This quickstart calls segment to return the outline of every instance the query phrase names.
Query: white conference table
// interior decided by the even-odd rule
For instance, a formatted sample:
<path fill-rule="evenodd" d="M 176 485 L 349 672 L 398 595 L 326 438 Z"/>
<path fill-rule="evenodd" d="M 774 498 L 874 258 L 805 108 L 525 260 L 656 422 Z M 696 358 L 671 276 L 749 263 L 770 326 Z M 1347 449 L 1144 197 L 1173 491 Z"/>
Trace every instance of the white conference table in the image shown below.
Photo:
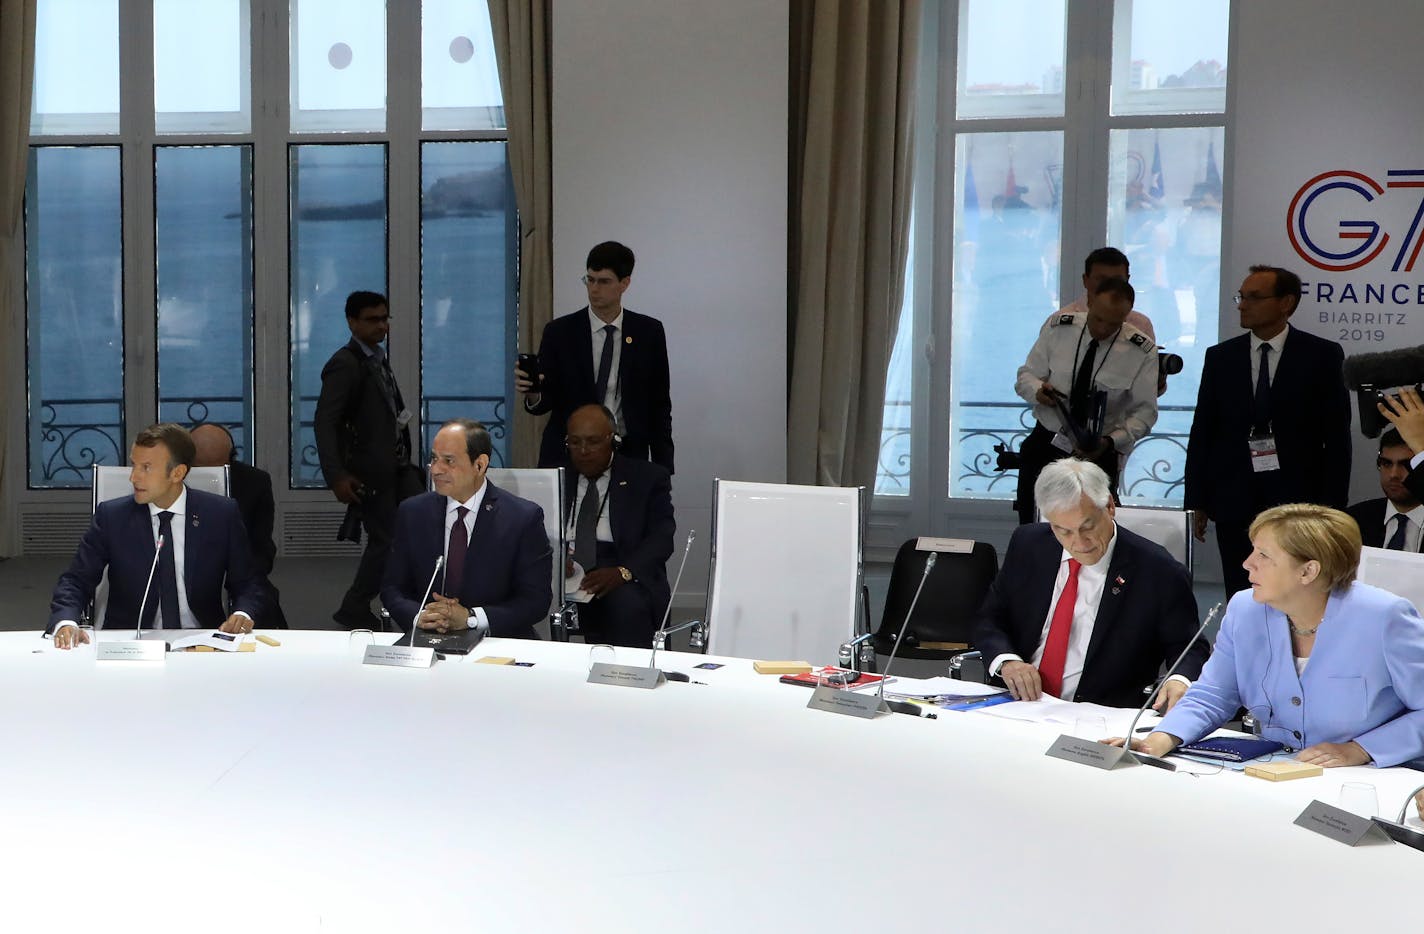
<path fill-rule="evenodd" d="M 173 653 L 163 663 L 95 662 L 92 646 L 61 653 L 34 633 L 0 633 L 0 924 L 7 930 L 70 929 L 366 931 L 819 931 L 875 924 L 918 931 L 1062 931 L 1116 929 L 1118 912 L 1155 930 L 1394 929 L 1413 910 L 1424 854 L 1399 845 L 1350 848 L 1291 825 L 1310 798 L 1335 802 L 1341 780 L 1371 782 L 1389 816 L 1424 775 L 1404 769 L 1344 769 L 1279 785 L 1229 772 L 1199 777 L 1142 767 L 1106 773 L 1043 756 L 1059 730 L 970 713 L 864 721 L 804 709 L 810 693 L 753 673 L 746 659 L 714 671 L 693 669 L 707 657 L 660 652 L 660 668 L 685 671 L 706 684 L 671 683 L 652 691 L 585 684 L 587 646 L 488 639 L 475 653 L 536 662 L 529 668 L 484 665 L 456 657 L 425 671 L 362 666 L 345 633 L 287 631 L 251 654 Z M 620 650 L 619 662 L 645 663 L 646 651 Z"/>

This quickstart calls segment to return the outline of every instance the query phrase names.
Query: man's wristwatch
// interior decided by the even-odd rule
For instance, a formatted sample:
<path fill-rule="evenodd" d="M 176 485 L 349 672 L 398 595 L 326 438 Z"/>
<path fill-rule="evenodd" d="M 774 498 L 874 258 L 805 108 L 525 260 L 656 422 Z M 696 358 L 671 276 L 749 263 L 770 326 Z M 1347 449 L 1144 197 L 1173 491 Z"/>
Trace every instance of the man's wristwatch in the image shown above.
<path fill-rule="evenodd" d="M 621 566 L 617 568 L 624 582 L 630 582 L 634 579 L 634 575 L 628 568 Z"/>

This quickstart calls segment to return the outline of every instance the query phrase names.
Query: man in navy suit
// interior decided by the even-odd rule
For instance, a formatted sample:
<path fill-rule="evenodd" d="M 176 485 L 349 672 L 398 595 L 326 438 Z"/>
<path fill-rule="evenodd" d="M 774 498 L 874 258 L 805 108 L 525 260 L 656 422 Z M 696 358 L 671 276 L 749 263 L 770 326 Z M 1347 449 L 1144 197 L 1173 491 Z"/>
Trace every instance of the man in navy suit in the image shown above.
<path fill-rule="evenodd" d="M 611 241 L 598 244 L 587 254 L 585 281 L 588 297 L 587 308 L 551 321 L 545 328 L 538 355 L 540 367 L 537 386 L 523 370 L 515 369 L 516 389 L 525 394 L 524 406 L 533 415 L 552 413 L 544 431 L 538 463 L 540 467 L 570 466 L 563 439 L 568 419 L 575 409 L 590 403 L 604 405 L 614 413 L 622 443 L 620 453 L 627 457 L 652 461 L 674 473 L 669 368 L 666 337 L 660 320 L 622 308 L 621 298 L 629 286 L 634 265 L 634 253 L 625 245 Z"/>
<path fill-rule="evenodd" d="M 1412 472 L 1411 463 L 1417 453 L 1403 441 L 1398 429 L 1390 428 L 1381 433 L 1377 462 L 1383 496 L 1353 504 L 1347 511 L 1359 526 L 1363 546 L 1415 552 L 1421 551 L 1421 533 L 1424 529 L 1424 514 L 1419 496 L 1409 487 L 1408 482 Z"/>
<path fill-rule="evenodd" d="M 215 628 L 234 633 L 250 632 L 255 621 L 263 621 L 269 604 L 265 582 L 254 563 L 235 500 L 186 488 L 183 482 L 196 457 L 191 435 L 179 425 L 165 423 L 148 427 L 137 436 L 130 453 L 133 496 L 99 503 L 72 562 L 55 587 L 48 629 L 57 648 L 66 649 L 89 640 L 76 624 L 91 602 L 106 567 L 110 589 L 103 627 L 112 629 L 135 628 L 143 603 L 143 628 Z M 159 558 L 146 605 L 142 601 L 156 553 Z M 225 615 L 220 598 L 225 585 L 234 613 Z M 156 551 L 160 535 L 165 541 L 161 552 Z"/>
<path fill-rule="evenodd" d="M 616 426 L 611 412 L 599 405 L 586 405 L 576 410 L 568 420 L 566 440 L 569 456 L 579 478 L 567 487 L 565 497 L 565 525 L 574 548 L 567 572 L 575 561 L 584 572 L 579 589 L 593 598 L 578 608 L 579 626 L 586 642 L 648 648 L 671 599 L 665 565 L 674 548 L 675 523 L 668 472 L 658 464 L 636 460 L 616 453 Z"/>
<path fill-rule="evenodd" d="M 537 638 L 533 626 L 548 613 L 551 603 L 552 556 L 540 506 L 497 488 L 485 478 L 493 448 L 487 431 L 480 423 L 458 418 L 444 424 L 432 442 L 431 473 L 434 490 L 403 501 L 397 512 L 394 540 L 381 589 L 382 604 L 405 632 L 412 626 L 442 632 L 476 627 L 495 637 Z M 420 606 L 438 559 L 444 556 L 444 565 L 435 581 L 429 604 Z"/>
<path fill-rule="evenodd" d="M 1196 604 L 1186 570 L 1159 546 L 1115 524 L 1107 474 L 1090 462 L 1067 458 L 1044 467 L 1033 491 L 1047 521 L 1019 526 L 1012 536 L 1003 563 L 975 619 L 974 644 L 988 663 L 988 672 L 1002 680 L 1017 700 L 1035 700 L 1045 693 L 1062 699 L 1121 707 L 1138 707 L 1143 700 L 1143 689 L 1186 648 L 1198 628 Z M 1210 651 L 1205 641 L 1198 639 L 1157 698 L 1156 708 L 1170 710 L 1201 670 Z"/>
<path fill-rule="evenodd" d="M 1284 503 L 1304 502 L 1346 509 L 1351 459 L 1349 399 L 1342 378 L 1343 351 L 1339 344 L 1290 326 L 1288 321 L 1301 300 L 1301 281 L 1293 272 L 1277 267 L 1253 265 L 1237 296 L 1241 326 L 1250 332 L 1217 344 L 1207 350 L 1187 452 L 1185 472 L 1185 508 L 1195 510 L 1195 537 L 1203 542 L 1208 520 L 1214 522 L 1228 596 L 1249 586 L 1243 564 L 1252 550 L 1247 532 L 1254 517 L 1264 509 Z"/>

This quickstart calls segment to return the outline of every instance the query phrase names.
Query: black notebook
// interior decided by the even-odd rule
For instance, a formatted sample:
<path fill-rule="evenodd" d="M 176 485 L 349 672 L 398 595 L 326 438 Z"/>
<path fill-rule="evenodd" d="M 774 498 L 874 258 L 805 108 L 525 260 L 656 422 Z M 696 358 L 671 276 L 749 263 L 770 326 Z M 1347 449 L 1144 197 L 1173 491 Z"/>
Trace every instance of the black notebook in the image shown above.
<path fill-rule="evenodd" d="M 484 629 L 469 628 L 442 634 L 432 630 L 415 630 L 413 646 L 433 648 L 437 653 L 460 655 L 469 654 L 484 638 Z M 412 644 L 409 636 L 404 636 L 395 644 L 400 645 L 408 645 Z"/>

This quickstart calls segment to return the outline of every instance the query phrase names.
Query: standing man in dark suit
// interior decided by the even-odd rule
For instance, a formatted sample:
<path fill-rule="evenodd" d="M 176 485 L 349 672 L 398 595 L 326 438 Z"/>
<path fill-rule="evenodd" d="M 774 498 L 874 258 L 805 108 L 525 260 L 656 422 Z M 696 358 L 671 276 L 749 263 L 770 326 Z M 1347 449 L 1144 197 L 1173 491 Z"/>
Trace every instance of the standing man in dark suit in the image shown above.
<path fill-rule="evenodd" d="M 380 622 L 370 608 L 379 589 L 390 546 L 397 505 L 405 498 L 419 493 L 424 484 L 421 472 L 410 463 L 412 412 L 407 408 L 393 374 L 383 344 L 388 337 L 390 315 L 385 297 L 375 292 L 356 291 L 346 298 L 345 317 L 353 338 L 327 361 L 322 372 L 322 386 L 315 413 L 315 433 L 321 469 L 334 496 L 359 515 L 368 539 L 353 580 L 333 618 L 347 629 L 380 629 Z"/>
<path fill-rule="evenodd" d="M 552 554 L 540 506 L 497 488 L 485 478 L 493 448 L 487 431 L 479 422 L 456 418 L 444 424 L 432 442 L 431 475 L 434 490 L 402 502 L 397 513 L 394 544 L 381 589 L 382 603 L 401 628 L 409 632 L 413 622 L 421 628 L 441 632 L 476 627 L 495 637 L 537 638 L 533 626 L 547 614 L 551 603 Z M 441 556 L 445 562 L 435 581 L 429 604 L 419 605 Z"/>
<path fill-rule="evenodd" d="M 89 640 L 76 624 L 92 601 L 104 571 L 108 569 L 109 593 L 103 626 L 112 629 L 135 628 L 143 608 L 142 628 L 217 628 L 230 633 L 250 632 L 267 607 L 265 582 L 252 559 L 236 502 L 229 498 L 186 488 L 183 481 L 194 461 L 195 451 L 190 435 L 181 426 L 166 423 L 148 427 L 137 436 L 130 453 L 133 496 L 100 502 L 70 566 L 55 586 L 48 629 L 57 648 L 66 649 Z M 146 605 L 143 599 L 156 553 L 159 558 Z M 225 585 L 234 613 L 226 616 L 221 603 Z M 161 536 L 164 542 L 161 553 L 156 545 Z"/>
<path fill-rule="evenodd" d="M 1415 552 L 1421 551 L 1421 533 L 1424 529 L 1424 512 L 1419 496 L 1407 485 L 1412 472 L 1411 464 L 1417 453 L 1404 442 L 1398 430 L 1391 427 L 1381 434 L 1377 459 L 1381 488 L 1384 496 L 1354 504 L 1347 511 L 1359 526 L 1363 546 Z"/>
<path fill-rule="evenodd" d="M 1307 502 L 1344 510 L 1348 495 L 1351 452 L 1349 399 L 1342 378 L 1343 349 L 1338 344 L 1292 327 L 1287 323 L 1301 300 L 1301 280 L 1293 272 L 1277 267 L 1253 265 L 1237 296 L 1241 325 L 1250 332 L 1207 349 L 1187 453 L 1185 473 L 1185 507 L 1195 511 L 1195 537 L 1204 542 L 1208 519 L 1214 522 L 1228 596 L 1248 587 L 1247 571 L 1241 566 L 1252 550 L 1247 532 L 1254 517 L 1264 509 L 1284 503 Z"/>
<path fill-rule="evenodd" d="M 620 300 L 629 286 L 634 265 L 633 251 L 618 242 L 600 243 L 589 252 L 583 281 L 587 288 L 588 307 L 553 320 L 545 327 L 538 355 L 540 368 L 536 384 L 524 370 L 515 369 L 516 389 L 525 394 L 525 409 L 533 415 L 552 413 L 544 431 L 538 463 L 540 467 L 569 466 L 563 435 L 572 411 L 586 404 L 602 404 L 614 413 L 622 441 L 621 455 L 654 462 L 674 473 L 669 368 L 666 339 L 661 321 L 623 308 Z"/>
<path fill-rule="evenodd" d="M 1390 421 L 1405 445 L 1415 452 L 1409 464 L 1410 470 L 1404 480 L 1404 485 L 1416 500 L 1424 501 L 1424 402 L 1414 388 L 1402 388 L 1398 394 L 1377 405 L 1378 410 Z"/>
<path fill-rule="evenodd" d="M 612 413 L 600 405 L 586 405 L 576 410 L 568 419 L 566 440 L 569 456 L 579 478 L 565 489 L 565 525 L 574 548 L 567 571 L 576 563 L 583 575 L 578 589 L 593 598 L 579 607 L 579 626 L 586 642 L 649 648 L 671 598 L 665 565 L 674 548 L 675 525 L 669 473 L 658 464 L 631 459 L 616 452 L 616 428 Z"/>
<path fill-rule="evenodd" d="M 229 467 L 229 494 L 237 503 L 248 538 L 251 553 L 256 567 L 267 580 L 271 606 L 263 625 L 269 628 L 289 628 L 281 608 L 279 592 L 270 580 L 277 550 L 273 535 L 275 520 L 275 505 L 271 476 L 265 471 L 234 458 L 235 445 L 231 434 L 225 427 L 212 423 L 202 423 L 189 430 L 196 449 L 194 467 Z"/>
<path fill-rule="evenodd" d="M 988 672 L 1002 679 L 1017 700 L 1036 700 L 1044 693 L 1066 700 L 1132 708 L 1142 703 L 1142 690 L 1187 647 L 1198 626 L 1196 604 L 1186 570 L 1161 547 L 1115 524 L 1107 474 L 1090 462 L 1064 458 L 1043 468 L 1033 492 L 1047 521 L 1019 526 L 1012 536 L 1002 566 L 974 621 L 974 643 L 989 663 Z M 1210 651 L 1204 640 L 1195 640 L 1177 673 L 1168 679 L 1154 705 L 1160 710 L 1171 709 L 1200 671 Z"/>

